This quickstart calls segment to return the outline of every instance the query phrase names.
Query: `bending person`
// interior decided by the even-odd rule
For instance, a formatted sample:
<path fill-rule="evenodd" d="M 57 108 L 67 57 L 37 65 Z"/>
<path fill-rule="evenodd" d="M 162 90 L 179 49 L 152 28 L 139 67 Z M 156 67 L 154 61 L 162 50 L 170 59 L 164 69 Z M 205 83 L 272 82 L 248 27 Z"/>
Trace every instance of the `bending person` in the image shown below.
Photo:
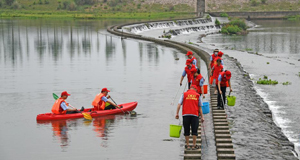
<path fill-rule="evenodd" d="M 182 82 L 185 76 L 187 75 L 188 85 L 188 89 L 190 89 L 191 82 L 193 74 L 192 74 L 191 70 L 195 68 L 196 69 L 195 65 L 192 64 L 193 61 L 191 59 L 187 59 L 186 62 L 186 66 L 182 74 L 182 76 L 180 82 L 180 87 L 182 84 Z"/>
<path fill-rule="evenodd" d="M 108 92 L 110 92 L 107 88 L 103 88 L 101 91 L 101 93 L 97 94 L 95 98 L 92 103 L 92 107 L 93 105 L 94 107 L 93 111 L 106 110 L 112 109 L 116 109 L 118 106 L 112 102 L 107 100 L 111 97 L 108 94 Z M 108 103 L 111 105 L 106 105 L 106 103 Z"/>
<path fill-rule="evenodd" d="M 200 96 L 196 91 L 197 91 L 197 86 L 193 85 L 192 84 L 191 89 L 190 89 L 181 96 L 177 109 L 175 118 L 179 120 L 179 111 L 182 104 L 183 127 L 184 125 L 184 134 L 186 142 L 185 148 L 187 149 L 191 149 L 190 145 L 189 147 L 189 142 L 190 130 L 192 130 L 193 142 L 192 150 L 193 149 L 197 149 L 201 148 L 196 144 L 196 139 L 198 135 L 199 119 L 199 112 L 201 116 L 201 122 L 204 122 L 204 119 L 202 111 L 202 102 Z"/>
<path fill-rule="evenodd" d="M 231 72 L 229 70 L 225 70 L 225 71 L 220 73 L 218 79 L 218 88 L 217 86 L 218 92 L 218 105 L 217 103 L 218 109 L 224 109 L 223 103 L 225 105 L 225 98 L 226 89 L 229 85 L 230 89 L 230 92 L 232 92 L 231 84 L 230 80 L 231 76 Z M 222 94 L 222 98 L 221 96 Z"/>

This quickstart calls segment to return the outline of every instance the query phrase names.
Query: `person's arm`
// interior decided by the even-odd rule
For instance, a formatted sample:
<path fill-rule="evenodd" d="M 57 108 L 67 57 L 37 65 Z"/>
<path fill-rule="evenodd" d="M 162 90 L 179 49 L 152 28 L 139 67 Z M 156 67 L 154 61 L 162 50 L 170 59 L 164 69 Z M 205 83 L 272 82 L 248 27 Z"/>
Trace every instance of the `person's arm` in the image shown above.
<path fill-rule="evenodd" d="M 201 98 L 199 96 L 198 108 L 199 106 L 199 111 L 201 118 L 201 122 L 204 122 L 204 118 L 202 110 L 202 104 L 203 106 Z"/>
<path fill-rule="evenodd" d="M 219 75 L 218 80 L 218 85 L 219 93 L 222 94 L 222 92 L 220 88 L 220 84 L 222 79 L 222 77 L 223 76 Z"/>
<path fill-rule="evenodd" d="M 176 114 L 175 118 L 178 119 L 179 119 L 179 111 L 183 102 L 183 95 L 182 95 L 177 106 Z"/>
<path fill-rule="evenodd" d="M 186 71 L 184 70 L 182 74 L 182 76 L 180 82 L 180 87 L 182 84 L 182 82 L 184 78 L 186 75 Z"/>
<path fill-rule="evenodd" d="M 197 68 L 197 60 L 195 58 L 193 61 L 193 63 Z"/>
<path fill-rule="evenodd" d="M 60 106 L 61 106 L 61 107 L 65 112 L 65 110 L 68 111 L 73 111 L 77 109 L 73 108 L 69 108 L 66 104 L 65 102 L 62 102 Z"/>
<path fill-rule="evenodd" d="M 114 103 L 110 101 L 108 101 L 108 98 L 104 96 L 100 99 L 103 101 L 109 103 L 109 104 L 114 106 L 118 108 L 120 107 L 118 106 Z M 109 95 L 108 97 L 110 97 Z"/>
<path fill-rule="evenodd" d="M 221 64 L 224 65 L 223 60 L 221 60 Z"/>
<path fill-rule="evenodd" d="M 232 92 L 231 83 L 230 78 L 228 81 L 230 89 L 230 92 Z"/>
<path fill-rule="evenodd" d="M 199 83 L 199 84 L 201 88 L 203 98 L 205 98 L 204 93 L 204 87 L 203 86 L 204 82 L 204 78 L 202 77 Z"/>
<path fill-rule="evenodd" d="M 210 72 L 210 77 L 211 77 L 214 70 L 214 66 L 213 66 Z"/>

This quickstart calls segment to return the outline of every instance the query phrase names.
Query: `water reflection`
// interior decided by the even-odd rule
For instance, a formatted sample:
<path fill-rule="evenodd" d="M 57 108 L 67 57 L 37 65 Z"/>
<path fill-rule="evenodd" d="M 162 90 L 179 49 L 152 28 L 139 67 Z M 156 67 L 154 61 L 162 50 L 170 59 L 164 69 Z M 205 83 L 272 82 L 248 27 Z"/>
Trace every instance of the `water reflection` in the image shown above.
<path fill-rule="evenodd" d="M 219 35 L 208 37 L 210 38 L 205 38 L 206 42 L 211 43 L 224 43 L 220 45 L 226 46 L 230 48 L 245 50 L 246 49 L 251 49 L 255 52 L 267 53 L 274 54 L 281 54 L 285 53 L 292 54 L 299 54 L 300 52 L 299 46 L 300 36 L 300 22 L 294 22 L 278 20 L 272 21 L 254 21 L 261 26 L 253 30 L 246 36 L 223 36 Z"/>

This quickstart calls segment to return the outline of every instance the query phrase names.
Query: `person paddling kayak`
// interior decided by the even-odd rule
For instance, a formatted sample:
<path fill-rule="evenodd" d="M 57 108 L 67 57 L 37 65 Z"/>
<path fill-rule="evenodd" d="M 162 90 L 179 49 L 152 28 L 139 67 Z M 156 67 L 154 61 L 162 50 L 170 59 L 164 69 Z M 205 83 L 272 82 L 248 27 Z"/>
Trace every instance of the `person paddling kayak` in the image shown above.
<path fill-rule="evenodd" d="M 190 89 L 182 95 L 180 99 L 178 104 L 175 118 L 179 120 L 179 111 L 182 104 L 182 112 L 183 120 L 184 134 L 186 142 L 185 148 L 187 149 L 191 149 L 190 145 L 189 147 L 189 142 L 190 130 L 192 130 L 193 142 L 192 150 L 193 149 L 197 149 L 201 148 L 196 144 L 196 139 L 198 135 L 199 119 L 199 112 L 201 116 L 201 122 L 204 122 L 204 119 L 202 109 L 202 102 L 200 96 L 196 91 L 197 91 L 197 86 L 192 84 L 191 89 Z"/>
<path fill-rule="evenodd" d="M 111 97 L 108 94 L 108 92 L 110 92 L 107 88 L 103 88 L 101 91 L 101 93 L 97 94 L 95 98 L 92 103 L 92 106 L 94 106 L 94 111 L 104 110 L 115 109 L 118 107 L 117 105 L 110 101 L 107 100 Z M 106 105 L 106 103 L 110 104 L 111 105 Z"/>
<path fill-rule="evenodd" d="M 190 89 L 191 82 L 192 78 L 193 74 L 192 76 L 191 70 L 194 68 L 196 69 L 195 65 L 192 64 L 193 61 L 191 59 L 187 59 L 186 62 L 186 66 L 182 74 L 182 76 L 180 82 L 180 87 L 182 84 L 182 82 L 185 76 L 187 75 L 188 83 L 188 89 Z"/>
<path fill-rule="evenodd" d="M 218 92 L 218 105 L 217 103 L 218 109 L 224 109 L 225 106 L 223 106 L 223 103 L 224 103 L 225 104 L 225 96 L 227 85 L 228 84 L 230 88 L 230 92 L 232 92 L 231 84 L 230 80 L 231 76 L 231 72 L 229 70 L 225 70 L 225 71 L 220 73 L 218 79 L 218 88 L 217 86 Z M 223 100 L 223 102 L 222 104 L 222 102 L 221 97 Z M 222 95 L 222 97 L 220 96 Z"/>
<path fill-rule="evenodd" d="M 53 106 L 51 111 L 53 112 L 51 113 L 58 114 L 67 114 L 80 113 L 80 111 L 79 111 L 73 107 L 71 106 L 65 101 L 70 95 L 70 94 L 66 92 L 68 91 L 63 91 L 60 98 L 56 100 Z M 83 109 L 84 108 L 80 109 L 83 110 Z"/>
<path fill-rule="evenodd" d="M 221 59 L 217 59 L 216 62 L 217 60 L 217 64 L 213 66 L 210 73 L 210 78 L 211 76 L 210 81 L 210 85 L 215 86 L 215 91 L 214 93 L 216 96 L 217 92 L 217 84 L 218 86 L 217 81 L 219 80 L 217 80 L 220 73 L 221 72 L 223 71 L 223 65 L 221 65 Z"/>
<path fill-rule="evenodd" d="M 204 97 L 202 98 L 205 98 L 204 93 L 203 95 L 204 91 L 203 85 L 205 80 L 203 76 L 200 73 L 200 69 L 192 69 L 192 71 L 191 71 L 193 75 L 192 81 L 192 85 L 196 85 L 197 87 L 197 93 L 198 93 Z"/>
<path fill-rule="evenodd" d="M 192 51 L 188 51 L 186 55 L 188 56 L 188 58 L 192 60 L 192 64 L 195 65 L 196 69 L 197 67 L 197 59 L 193 56 L 193 52 Z"/>

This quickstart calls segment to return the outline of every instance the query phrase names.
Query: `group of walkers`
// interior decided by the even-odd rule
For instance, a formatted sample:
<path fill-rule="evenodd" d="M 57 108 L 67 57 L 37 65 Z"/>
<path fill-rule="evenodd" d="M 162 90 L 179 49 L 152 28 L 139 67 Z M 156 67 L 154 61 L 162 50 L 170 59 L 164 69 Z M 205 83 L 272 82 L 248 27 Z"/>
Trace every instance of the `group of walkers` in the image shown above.
<path fill-rule="evenodd" d="M 195 150 L 200 148 L 200 146 L 196 145 L 196 140 L 198 135 L 199 119 L 200 117 L 203 124 L 204 118 L 202 110 L 202 98 L 205 98 L 204 94 L 204 90 L 203 86 L 206 78 L 202 76 L 200 70 L 197 66 L 197 59 L 193 56 L 193 52 L 189 51 L 187 53 L 188 58 L 186 61 L 186 66 L 182 74 L 180 82 L 180 87 L 182 84 L 182 82 L 185 76 L 187 76 L 188 90 L 184 92 L 180 99 L 178 104 L 175 118 L 179 120 L 179 112 L 182 104 L 182 114 L 183 120 L 184 134 L 186 142 L 185 149 L 191 149 Z M 217 105 L 218 109 L 224 109 L 226 88 L 230 86 L 230 92 L 232 92 L 231 84 L 230 80 L 231 76 L 231 72 L 228 70 L 224 70 L 224 63 L 222 59 L 223 53 L 216 48 L 210 58 L 210 71 L 209 75 L 210 75 L 209 83 L 211 87 L 215 87 L 215 91 L 214 94 L 218 94 L 218 103 Z M 192 131 L 193 143 L 192 147 L 189 144 L 190 129 Z"/>
<path fill-rule="evenodd" d="M 81 110 L 77 110 L 77 109 L 73 107 L 65 101 L 70 95 L 67 91 L 63 91 L 61 94 L 61 97 L 57 99 L 52 107 L 52 113 L 57 114 L 68 114 L 81 113 L 83 110 L 84 112 L 84 107 L 81 108 Z M 107 99 L 111 98 L 109 94 L 108 96 L 108 92 L 110 92 L 107 88 L 103 88 L 100 93 L 96 95 L 92 103 L 92 106 L 95 107 L 89 110 L 92 111 L 107 110 L 119 108 L 117 105 Z M 122 106 L 121 107 L 122 109 Z"/>

